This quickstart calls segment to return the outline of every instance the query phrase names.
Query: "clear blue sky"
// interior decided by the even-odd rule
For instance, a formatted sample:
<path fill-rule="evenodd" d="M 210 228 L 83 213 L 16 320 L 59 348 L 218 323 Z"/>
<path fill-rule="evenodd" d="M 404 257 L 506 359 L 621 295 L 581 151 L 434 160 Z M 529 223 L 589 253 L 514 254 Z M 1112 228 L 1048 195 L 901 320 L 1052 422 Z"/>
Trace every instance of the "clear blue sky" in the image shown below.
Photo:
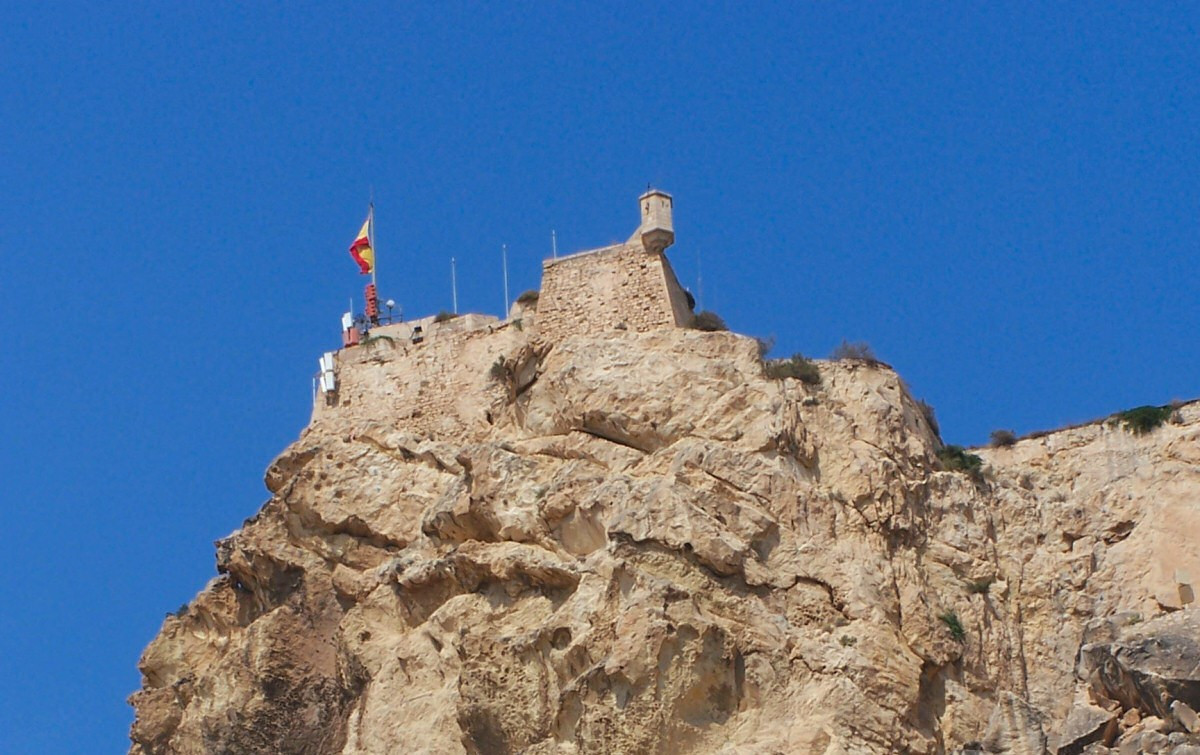
<path fill-rule="evenodd" d="M 450 308 L 449 257 L 457 256 L 462 310 L 501 312 L 500 244 L 508 244 L 513 294 L 535 286 L 555 228 L 562 253 L 624 239 L 637 224 L 636 197 L 650 182 L 675 194 L 678 244 L 669 252 L 682 281 L 693 288 L 702 269 L 702 302 L 740 332 L 777 338 L 776 354 L 826 355 L 842 338 L 865 340 L 935 407 L 948 442 L 981 443 L 995 427 L 1028 432 L 1200 393 L 1200 47 L 1196 4 L 1056 4 L 936 3 L 661 5 L 605 3 L 603 7 L 361 4 L 325 3 L 6 3 L 0 6 L 0 317 L 4 352 L 0 396 L 5 562 L 0 581 L 0 752 L 118 752 L 132 716 L 123 699 L 140 684 L 135 661 L 166 613 L 192 597 L 214 573 L 212 541 L 232 531 L 266 499 L 262 470 L 306 424 L 317 355 L 338 344 L 339 314 L 363 284 L 346 252 L 374 191 L 381 290 L 414 317 Z"/>

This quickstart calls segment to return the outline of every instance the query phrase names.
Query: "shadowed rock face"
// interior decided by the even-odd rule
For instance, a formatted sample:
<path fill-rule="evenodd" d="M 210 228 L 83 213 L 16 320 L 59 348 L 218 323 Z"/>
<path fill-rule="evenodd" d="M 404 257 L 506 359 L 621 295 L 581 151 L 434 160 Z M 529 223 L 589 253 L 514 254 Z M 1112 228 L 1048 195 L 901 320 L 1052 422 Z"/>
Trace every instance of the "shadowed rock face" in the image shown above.
<path fill-rule="evenodd" d="M 134 695 L 133 753 L 270 752 L 314 753 L 1035 752 L 1184 738 L 1196 680 L 1184 672 L 1197 637 L 1190 628 L 1190 574 L 1200 574 L 1200 410 L 1184 406 L 1181 421 L 1139 438 L 1107 425 L 1087 426 L 985 452 L 985 477 L 939 471 L 933 434 L 898 376 L 882 365 L 822 362 L 820 386 L 764 378 L 754 342 L 731 334 L 673 331 L 539 343 L 535 333 L 503 325 L 416 353 L 384 343 L 339 355 L 339 405 L 318 408 L 310 425 L 266 472 L 271 498 L 241 529 L 217 544 L 217 576 L 179 616 L 169 617 L 140 660 L 144 687 Z M 422 391 L 436 392 L 445 421 L 422 416 Z M 1135 638 L 1120 621 L 1140 616 Z"/>
<path fill-rule="evenodd" d="M 1196 728 L 1186 713 L 1178 713 L 1180 703 L 1192 711 L 1200 710 L 1200 611 L 1192 609 L 1166 615 L 1144 623 L 1126 624 L 1112 640 L 1085 645 L 1081 651 L 1082 675 L 1092 681 L 1098 697 L 1116 702 L 1125 709 L 1136 709 L 1145 716 L 1155 716 L 1165 720 L 1179 719 L 1182 726 Z"/>

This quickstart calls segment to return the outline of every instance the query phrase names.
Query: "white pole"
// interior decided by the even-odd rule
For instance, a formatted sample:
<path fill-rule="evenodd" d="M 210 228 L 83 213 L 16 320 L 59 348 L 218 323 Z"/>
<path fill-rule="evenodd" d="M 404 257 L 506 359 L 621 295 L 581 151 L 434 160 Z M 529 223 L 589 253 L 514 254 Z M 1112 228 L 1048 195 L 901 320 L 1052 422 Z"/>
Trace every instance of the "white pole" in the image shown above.
<path fill-rule="evenodd" d="M 453 310 L 454 314 L 458 315 L 457 285 L 456 280 L 456 261 L 453 256 L 451 259 L 452 285 L 452 292 Z"/>
<path fill-rule="evenodd" d="M 552 229 L 552 255 L 555 260 L 557 257 L 556 231 Z"/>
<path fill-rule="evenodd" d="M 507 320 L 510 305 L 507 263 L 506 245 L 502 245 L 502 259 L 503 269 L 504 291 L 504 304 L 503 317 Z"/>
<path fill-rule="evenodd" d="M 368 224 L 368 242 L 372 250 L 372 255 L 373 259 L 372 264 L 371 280 L 372 284 L 376 284 L 376 277 L 378 254 L 375 247 L 374 226 L 373 187 L 371 191 L 372 197 L 369 207 Z"/>

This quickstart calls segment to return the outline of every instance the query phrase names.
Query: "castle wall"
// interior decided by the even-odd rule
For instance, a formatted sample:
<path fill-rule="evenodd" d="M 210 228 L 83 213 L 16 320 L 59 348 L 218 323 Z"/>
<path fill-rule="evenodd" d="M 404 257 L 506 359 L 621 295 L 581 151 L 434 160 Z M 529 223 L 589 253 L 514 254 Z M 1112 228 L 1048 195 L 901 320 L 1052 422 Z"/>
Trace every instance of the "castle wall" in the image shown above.
<path fill-rule="evenodd" d="M 678 327 L 686 327 L 690 325 L 693 317 L 692 308 L 688 303 L 687 296 L 683 288 L 679 283 L 665 255 L 659 255 L 661 258 L 667 292 L 675 323 Z"/>
<path fill-rule="evenodd" d="M 538 332 L 545 340 L 556 341 L 572 335 L 598 334 L 618 329 L 639 332 L 686 325 L 691 317 L 686 298 L 663 254 L 645 252 L 640 243 L 629 242 L 571 256 L 543 262 L 543 279 L 537 307 Z"/>
<path fill-rule="evenodd" d="M 557 342 L 574 335 L 608 335 L 618 331 L 640 333 L 689 325 L 693 316 L 687 298 L 662 250 L 648 252 L 645 243 L 669 244 L 673 239 L 669 196 L 657 191 L 643 195 L 643 223 L 628 242 L 543 262 L 543 281 L 536 305 L 514 305 L 507 322 L 485 315 L 468 315 L 437 323 L 434 317 L 373 327 L 363 344 L 337 352 L 333 371 L 337 390 L 319 395 L 313 409 L 313 424 L 331 420 L 341 423 L 358 420 L 377 427 L 383 419 L 395 430 L 420 437 L 441 440 L 486 434 L 496 415 L 506 404 L 508 386 L 489 376 L 496 360 L 528 348 L 528 336 L 534 333 L 543 341 Z M 414 328 L 422 328 L 423 342 L 413 343 Z"/>
<path fill-rule="evenodd" d="M 412 322 L 373 328 L 371 342 L 337 352 L 335 369 L 338 381 L 335 404 L 329 406 L 320 394 L 314 405 L 312 421 L 315 426 L 331 422 L 342 424 L 360 419 L 364 426 L 385 423 L 392 429 L 425 439 L 460 440 L 489 430 L 488 411 L 499 411 L 506 399 L 506 388 L 489 377 L 489 369 L 496 359 L 511 352 L 525 340 L 520 332 L 491 318 L 466 316 L 442 323 L 426 323 L 426 341 L 413 345 L 409 339 Z"/>

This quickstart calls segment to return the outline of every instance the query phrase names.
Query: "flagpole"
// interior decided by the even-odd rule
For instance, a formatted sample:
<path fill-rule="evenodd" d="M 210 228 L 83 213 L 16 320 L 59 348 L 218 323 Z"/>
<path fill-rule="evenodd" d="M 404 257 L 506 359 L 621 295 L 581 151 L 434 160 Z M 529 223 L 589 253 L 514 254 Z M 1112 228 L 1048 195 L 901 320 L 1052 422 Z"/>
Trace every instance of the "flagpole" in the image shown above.
<path fill-rule="evenodd" d="M 504 288 L 504 308 L 502 317 L 507 319 L 509 315 L 510 304 L 509 295 L 508 273 L 507 262 L 507 247 L 505 243 L 502 247 L 502 260 Z"/>
<path fill-rule="evenodd" d="M 375 247 L 374 230 L 374 217 L 373 196 L 369 205 L 368 228 L 368 239 L 373 253 L 372 276 L 371 280 L 372 284 L 376 284 L 376 276 L 378 255 Z"/>

